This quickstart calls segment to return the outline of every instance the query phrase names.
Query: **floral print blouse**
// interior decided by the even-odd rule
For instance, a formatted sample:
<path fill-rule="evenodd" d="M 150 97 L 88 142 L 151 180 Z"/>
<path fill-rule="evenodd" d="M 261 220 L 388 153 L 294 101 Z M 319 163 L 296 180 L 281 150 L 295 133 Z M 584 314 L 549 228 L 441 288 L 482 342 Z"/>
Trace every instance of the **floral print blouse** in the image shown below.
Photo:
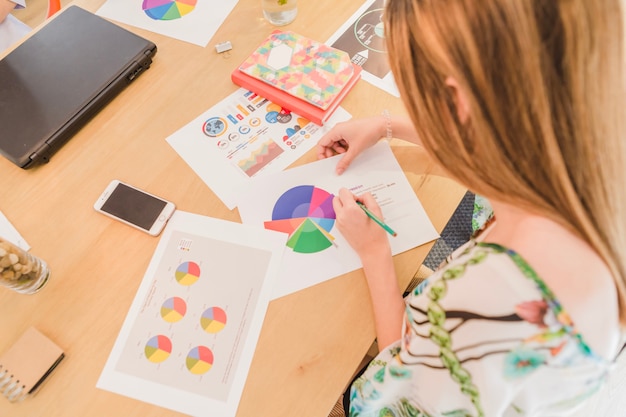
<path fill-rule="evenodd" d="M 402 339 L 382 350 L 351 388 L 349 417 L 409 417 L 556 416 L 569 412 L 599 388 L 608 376 L 612 362 L 595 354 L 552 292 L 518 254 L 501 246 L 472 240 L 455 252 L 447 265 L 442 267 L 407 297 L 406 315 Z"/>

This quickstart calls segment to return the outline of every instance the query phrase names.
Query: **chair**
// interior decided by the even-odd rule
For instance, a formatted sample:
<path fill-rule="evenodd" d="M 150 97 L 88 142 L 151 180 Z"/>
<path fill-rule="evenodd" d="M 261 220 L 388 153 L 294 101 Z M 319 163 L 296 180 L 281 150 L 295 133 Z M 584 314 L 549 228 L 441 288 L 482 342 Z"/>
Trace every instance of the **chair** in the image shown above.
<path fill-rule="evenodd" d="M 47 11 L 46 18 L 49 18 L 59 11 L 61 8 L 61 1 L 59 0 L 48 0 L 48 7 Z"/>

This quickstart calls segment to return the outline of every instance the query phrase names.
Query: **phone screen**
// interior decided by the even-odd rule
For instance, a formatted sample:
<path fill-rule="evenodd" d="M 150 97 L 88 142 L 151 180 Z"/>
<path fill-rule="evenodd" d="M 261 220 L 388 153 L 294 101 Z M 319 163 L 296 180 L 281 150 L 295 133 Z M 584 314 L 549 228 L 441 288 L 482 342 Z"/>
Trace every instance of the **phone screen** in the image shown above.
<path fill-rule="evenodd" d="M 149 230 L 160 214 L 167 203 L 167 202 L 146 194 L 123 184 L 119 184 L 113 191 L 100 210 L 102 210 L 138 226 L 144 229 Z"/>

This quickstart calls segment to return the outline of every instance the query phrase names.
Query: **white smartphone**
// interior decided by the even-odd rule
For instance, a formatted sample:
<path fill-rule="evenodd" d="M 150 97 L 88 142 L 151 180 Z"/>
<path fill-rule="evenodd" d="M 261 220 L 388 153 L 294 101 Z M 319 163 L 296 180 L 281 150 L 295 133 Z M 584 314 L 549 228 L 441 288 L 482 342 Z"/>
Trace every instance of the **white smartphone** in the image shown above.
<path fill-rule="evenodd" d="M 165 200 L 117 180 L 113 180 L 100 196 L 94 205 L 95 210 L 145 232 L 151 235 L 156 236 L 160 233 L 169 219 L 175 211 L 175 205 L 171 202 Z"/>

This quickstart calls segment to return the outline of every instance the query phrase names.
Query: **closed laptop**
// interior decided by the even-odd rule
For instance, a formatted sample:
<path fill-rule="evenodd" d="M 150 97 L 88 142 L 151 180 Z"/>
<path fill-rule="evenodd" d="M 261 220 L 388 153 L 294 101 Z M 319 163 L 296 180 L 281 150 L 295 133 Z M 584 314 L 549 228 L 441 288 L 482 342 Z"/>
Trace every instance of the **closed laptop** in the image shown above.
<path fill-rule="evenodd" d="M 0 154 L 22 168 L 27 168 L 46 161 L 93 116 L 118 94 L 142 72 L 149 68 L 157 48 L 153 43 L 77 6 L 70 6 L 6 56 L 0 60 Z"/>

